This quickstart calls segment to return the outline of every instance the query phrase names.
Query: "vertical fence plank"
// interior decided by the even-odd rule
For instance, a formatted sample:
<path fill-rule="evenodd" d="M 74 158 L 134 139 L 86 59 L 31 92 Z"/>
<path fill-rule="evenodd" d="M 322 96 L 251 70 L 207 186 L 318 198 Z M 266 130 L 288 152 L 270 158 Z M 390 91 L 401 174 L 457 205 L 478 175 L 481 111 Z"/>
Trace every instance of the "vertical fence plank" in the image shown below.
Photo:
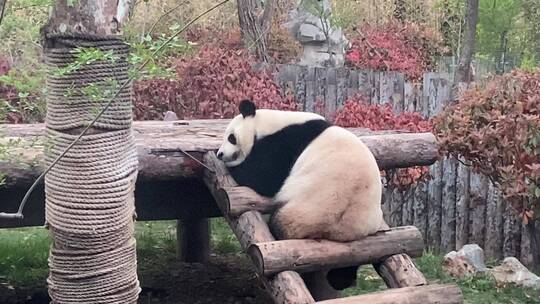
<path fill-rule="evenodd" d="M 341 68 L 337 69 L 337 106 L 340 107 L 346 102 L 347 98 L 347 89 L 349 73 L 349 70 L 345 68 Z"/>
<path fill-rule="evenodd" d="M 324 108 L 325 97 L 326 93 L 325 93 L 327 86 L 327 73 L 328 69 L 326 68 L 319 67 L 315 67 L 315 104 L 321 103 L 319 104 Z"/>
<path fill-rule="evenodd" d="M 325 116 L 329 119 L 333 118 L 337 109 L 337 89 L 338 91 L 337 82 L 337 68 L 329 68 L 327 72 L 326 81 L 326 87 L 324 100 Z"/>
<path fill-rule="evenodd" d="M 385 72 L 381 72 L 379 76 L 379 104 L 383 104 L 390 103 L 393 94 L 394 88 L 393 79 L 394 81 L 394 76 L 395 72 L 389 71 Z"/>
<path fill-rule="evenodd" d="M 442 161 L 438 161 L 430 167 L 430 173 L 433 179 L 429 181 L 428 188 L 428 246 L 437 251 L 440 249 L 441 233 L 441 211 L 442 189 Z"/>
<path fill-rule="evenodd" d="M 405 225 L 414 225 L 414 198 L 415 188 L 417 187 L 412 187 L 403 192 L 403 201 L 404 201 L 402 209 L 402 224 Z"/>
<path fill-rule="evenodd" d="M 371 72 L 366 70 L 363 70 L 358 72 L 358 89 L 360 94 L 366 97 L 368 101 L 371 99 L 372 89 L 372 79 Z"/>
<path fill-rule="evenodd" d="M 393 82 L 393 92 L 391 98 L 391 102 L 393 107 L 393 111 L 396 113 L 400 113 L 404 111 L 404 107 L 405 89 L 404 87 L 405 83 L 405 79 L 404 74 L 400 73 L 394 73 Z"/>
<path fill-rule="evenodd" d="M 308 67 L 307 69 L 306 82 L 306 92 L 305 107 L 305 111 L 312 112 L 315 110 L 315 106 L 317 90 L 316 85 L 316 68 L 312 67 Z"/>
<path fill-rule="evenodd" d="M 471 172 L 470 179 L 470 187 L 469 191 L 470 195 L 470 203 L 471 211 L 470 209 L 471 218 L 470 240 L 484 249 L 486 226 L 486 209 L 487 187 L 487 178 L 479 173 Z"/>
<path fill-rule="evenodd" d="M 402 224 L 402 216 L 403 198 L 401 192 L 396 188 L 398 187 L 389 187 L 388 192 L 391 198 L 390 201 L 390 207 L 391 213 L 390 220 L 392 224 L 392 226 L 401 226 Z"/>
<path fill-rule="evenodd" d="M 391 200 L 392 196 L 390 191 L 388 191 L 389 187 L 385 186 L 382 190 L 381 208 L 383 212 L 384 219 L 388 225 L 392 227 L 393 226 L 391 216 Z"/>
<path fill-rule="evenodd" d="M 306 80 L 308 72 L 308 68 L 305 66 L 299 66 L 297 70 L 297 74 L 296 83 L 295 98 L 298 103 L 302 104 L 304 109 L 306 108 L 306 85 L 307 87 Z"/>
<path fill-rule="evenodd" d="M 427 182 L 419 182 L 415 188 L 413 199 L 413 207 L 414 215 L 413 224 L 419 229 L 422 234 L 424 241 L 427 245 L 427 233 L 428 229 L 427 222 L 427 213 L 428 215 L 427 208 L 428 204 L 427 186 Z"/>
<path fill-rule="evenodd" d="M 487 205 L 486 216 L 486 236 L 484 252 L 486 256 L 496 259 L 502 259 L 502 246 L 503 242 L 502 238 L 503 232 L 503 203 L 500 191 L 495 187 L 490 180 L 488 183 Z"/>
<path fill-rule="evenodd" d="M 520 257 L 520 261 L 526 266 L 532 266 L 533 262 L 533 260 L 531 248 L 531 241 L 527 227 L 523 224 L 521 224 L 521 240 L 520 251 L 521 249 Z"/>
<path fill-rule="evenodd" d="M 359 92 L 359 75 L 362 71 L 351 70 L 347 70 L 349 71 L 347 83 L 347 99 L 348 99 L 355 95 Z"/>
<path fill-rule="evenodd" d="M 520 252 L 521 240 L 521 224 L 519 219 L 509 203 L 505 201 L 504 225 L 503 230 L 503 256 L 506 257 L 512 256 L 515 257 L 519 257 Z"/>
<path fill-rule="evenodd" d="M 457 168 L 456 191 L 456 249 L 460 249 L 468 243 L 469 237 L 469 204 L 470 198 L 469 194 L 470 182 L 470 169 L 463 164 L 459 163 Z"/>
<path fill-rule="evenodd" d="M 456 185 L 457 161 L 450 157 L 445 157 L 443 164 L 442 192 L 441 229 L 441 248 L 445 253 L 456 249 L 456 238 L 455 234 L 456 230 Z"/>
<path fill-rule="evenodd" d="M 371 104 L 379 104 L 381 103 L 380 98 L 380 75 L 384 72 L 371 71 L 370 74 L 370 86 L 371 84 L 370 91 L 370 96 L 369 94 Z"/>

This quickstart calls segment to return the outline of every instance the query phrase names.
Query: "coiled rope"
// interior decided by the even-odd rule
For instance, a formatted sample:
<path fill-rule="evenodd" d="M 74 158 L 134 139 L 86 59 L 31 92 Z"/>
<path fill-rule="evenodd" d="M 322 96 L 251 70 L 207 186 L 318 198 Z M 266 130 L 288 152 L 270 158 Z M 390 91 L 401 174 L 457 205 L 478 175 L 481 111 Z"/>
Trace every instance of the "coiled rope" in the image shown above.
<path fill-rule="evenodd" d="M 137 173 L 137 155 L 131 128 L 132 119 L 131 84 L 124 86 L 112 103 L 92 126 L 99 131 L 80 138 L 45 176 L 46 206 L 46 222 L 54 238 L 49 259 L 50 274 L 48 278 L 49 292 L 53 303 L 136 303 L 140 290 L 136 270 L 136 246 L 134 236 L 134 190 Z M 48 165 L 58 158 L 79 135 L 69 131 L 87 127 L 96 117 L 96 112 L 103 108 L 108 99 L 91 97 L 85 90 L 92 85 L 100 92 L 115 92 L 119 85 L 129 80 L 128 46 L 116 37 L 55 36 L 55 47 L 45 49 L 45 61 L 49 69 L 47 80 L 47 105 L 46 130 L 49 142 L 45 155 Z M 89 47 L 112 53 L 115 61 L 101 60 L 85 64 L 63 76 L 55 72 L 76 62 L 76 48 Z"/>

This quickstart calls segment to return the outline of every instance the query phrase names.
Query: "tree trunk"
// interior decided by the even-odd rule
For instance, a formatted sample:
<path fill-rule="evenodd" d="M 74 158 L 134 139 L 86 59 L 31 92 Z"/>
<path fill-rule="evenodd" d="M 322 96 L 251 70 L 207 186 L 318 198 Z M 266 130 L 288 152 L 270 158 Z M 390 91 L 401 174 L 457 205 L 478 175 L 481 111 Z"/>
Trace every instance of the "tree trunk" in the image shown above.
<path fill-rule="evenodd" d="M 275 9 L 275 0 L 271 0 L 265 1 L 263 13 L 258 12 L 256 0 L 237 0 L 238 13 L 241 32 L 245 47 L 250 49 L 254 47 L 256 55 L 264 62 L 268 62 L 270 58 L 267 51 L 267 40 L 270 30 Z"/>
<path fill-rule="evenodd" d="M 475 41 L 476 29 L 478 18 L 478 12 L 479 0 L 467 0 L 466 26 L 462 45 L 459 60 L 458 67 L 455 73 L 455 82 L 468 82 L 472 81 L 471 76 L 471 65 L 472 57 L 474 53 L 475 49 Z"/>
<path fill-rule="evenodd" d="M 58 160 L 45 177 L 46 209 L 46 222 L 53 238 L 49 260 L 49 294 L 53 303 L 136 303 L 140 291 L 137 273 L 136 249 L 134 236 L 134 192 L 137 173 L 137 153 L 132 135 L 131 86 L 127 81 L 129 65 L 127 55 L 130 49 L 121 39 L 121 28 L 127 18 L 132 0 L 56 0 L 48 24 L 42 29 L 45 61 L 47 65 L 47 114 L 46 129 L 48 149 L 44 149 L 47 166 Z M 96 118 L 95 111 L 103 108 L 113 96 L 102 95 L 98 98 L 81 92 L 90 85 L 96 85 L 100 92 L 121 90 L 106 114 L 100 117 L 81 140 L 76 141 L 79 134 Z M 74 51 L 88 48 L 114 56 L 114 60 L 97 59 L 81 63 Z"/>

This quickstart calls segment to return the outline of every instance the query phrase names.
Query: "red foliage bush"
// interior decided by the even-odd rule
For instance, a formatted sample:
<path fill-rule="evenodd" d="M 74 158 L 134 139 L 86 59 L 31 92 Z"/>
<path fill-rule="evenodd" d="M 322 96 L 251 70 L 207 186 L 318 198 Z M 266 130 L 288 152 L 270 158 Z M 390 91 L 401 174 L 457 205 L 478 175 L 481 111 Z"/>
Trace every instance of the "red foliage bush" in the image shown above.
<path fill-rule="evenodd" d="M 149 80 L 144 80 L 135 82 L 133 87 L 134 93 L 134 120 L 161 120 L 165 111 L 172 111 L 176 113 L 178 117 L 184 117 L 187 107 L 181 102 L 181 94 L 179 82 L 177 80 L 159 79 L 153 79 Z"/>
<path fill-rule="evenodd" d="M 337 112 L 334 123 L 339 126 L 346 127 L 359 127 L 368 128 L 373 131 L 386 130 L 401 130 L 413 132 L 429 132 L 433 129 L 431 123 L 423 118 L 419 113 L 411 112 L 406 112 L 399 114 L 394 113 L 391 105 L 387 104 L 383 105 L 369 105 L 363 96 L 357 95 L 347 101 L 342 109 Z M 429 170 L 426 166 L 418 167 L 405 168 L 393 170 L 384 173 L 392 185 L 403 191 L 408 189 L 420 181 L 428 177 Z"/>
<path fill-rule="evenodd" d="M 402 72 L 411 78 L 416 79 L 421 78 L 424 72 L 433 69 L 435 66 L 434 58 L 444 52 L 444 47 L 442 36 L 437 32 L 417 24 L 406 22 L 390 22 L 381 27 L 376 27 L 369 25 L 363 26 L 358 34 L 351 38 L 352 48 L 347 52 L 346 61 L 349 66 L 365 69 L 384 70 L 389 70 Z"/>
<path fill-rule="evenodd" d="M 179 79 L 179 90 L 182 104 L 189 110 L 184 113 L 184 118 L 226 118 L 234 116 L 237 111 L 237 103 L 241 100 L 247 98 L 253 100 L 259 108 L 290 110 L 298 110 L 302 107 L 294 101 L 292 95 L 283 95 L 274 80 L 273 74 L 268 70 L 261 68 L 256 69 L 251 65 L 257 61 L 251 56 L 240 52 L 209 45 L 202 48 L 195 57 L 189 59 L 181 59 L 178 63 L 176 69 Z"/>
<path fill-rule="evenodd" d="M 461 156 L 477 170 L 490 177 L 520 213 L 526 223 L 533 215 L 540 216 L 540 68 L 532 73 L 517 71 L 490 79 L 484 88 L 474 88 L 464 93 L 456 104 L 449 107 L 434 119 L 435 127 L 442 151 L 455 156 Z"/>

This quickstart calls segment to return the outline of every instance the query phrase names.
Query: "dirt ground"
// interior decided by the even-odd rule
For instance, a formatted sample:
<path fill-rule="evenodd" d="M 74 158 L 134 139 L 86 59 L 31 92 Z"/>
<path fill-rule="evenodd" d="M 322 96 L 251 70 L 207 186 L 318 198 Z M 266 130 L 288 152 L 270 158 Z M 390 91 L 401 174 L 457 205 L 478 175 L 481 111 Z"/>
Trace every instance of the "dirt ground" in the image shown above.
<path fill-rule="evenodd" d="M 166 264 L 159 260 L 153 263 L 147 259 L 139 271 L 142 290 L 139 303 L 144 304 L 160 303 L 167 304 L 201 304 L 212 303 L 235 304 L 268 304 L 272 302 L 257 279 L 246 257 L 237 255 L 213 255 L 209 265 L 181 263 L 171 258 Z M 45 284 L 28 289 L 22 289 L 14 288 L 2 282 L 0 277 L 0 304 L 48 304 L 49 300 Z"/>

